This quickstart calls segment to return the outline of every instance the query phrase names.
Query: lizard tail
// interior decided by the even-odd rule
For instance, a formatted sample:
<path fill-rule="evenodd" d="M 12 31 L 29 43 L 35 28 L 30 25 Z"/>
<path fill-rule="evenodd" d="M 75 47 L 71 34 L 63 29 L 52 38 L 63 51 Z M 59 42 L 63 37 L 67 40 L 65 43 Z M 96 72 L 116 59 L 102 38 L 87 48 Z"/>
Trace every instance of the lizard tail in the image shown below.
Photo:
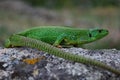
<path fill-rule="evenodd" d="M 93 60 L 89 58 L 83 57 L 85 56 L 80 56 L 72 54 L 68 52 L 65 52 L 53 46 L 41 41 L 34 39 L 18 35 L 13 35 L 9 38 L 10 42 L 10 45 L 15 46 L 25 46 L 39 49 L 40 50 L 48 52 L 48 53 L 56 56 L 59 57 L 69 60 L 81 63 L 88 65 L 88 64 L 99 67 L 114 73 L 118 75 L 120 75 L 120 71 L 109 66 L 101 62 L 94 60 Z"/>

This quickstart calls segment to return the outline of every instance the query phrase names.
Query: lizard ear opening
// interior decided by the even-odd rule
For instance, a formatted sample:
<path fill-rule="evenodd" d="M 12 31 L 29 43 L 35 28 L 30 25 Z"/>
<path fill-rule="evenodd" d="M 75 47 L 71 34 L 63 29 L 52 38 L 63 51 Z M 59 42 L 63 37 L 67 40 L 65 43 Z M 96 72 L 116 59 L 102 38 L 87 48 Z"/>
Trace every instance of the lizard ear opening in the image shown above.
<path fill-rule="evenodd" d="M 92 34 L 90 33 L 87 35 L 90 37 L 92 37 Z"/>

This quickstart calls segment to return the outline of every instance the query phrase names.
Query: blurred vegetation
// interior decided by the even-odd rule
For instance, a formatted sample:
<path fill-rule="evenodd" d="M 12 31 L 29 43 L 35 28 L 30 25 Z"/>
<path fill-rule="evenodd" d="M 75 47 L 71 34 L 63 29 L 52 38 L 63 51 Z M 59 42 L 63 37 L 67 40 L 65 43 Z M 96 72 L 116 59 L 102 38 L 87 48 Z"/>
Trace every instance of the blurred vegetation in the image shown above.
<path fill-rule="evenodd" d="M 109 48 L 113 48 L 120 49 L 120 25 L 120 1 L 118 0 L 75 0 L 32 0 L 16 0 L 12 2 L 13 1 L 7 0 L 3 0 L 1 1 L 0 2 L 0 34 L 1 38 L 0 39 L 0 45 L 1 47 L 6 38 L 10 36 L 10 35 L 26 29 L 29 28 L 44 25 L 44 26 L 49 25 L 50 25 L 69 26 L 81 28 L 96 28 L 96 27 L 108 29 L 110 33 L 109 34 L 108 36 L 102 39 L 92 43 L 85 45 L 85 48 L 94 49 Z M 38 7 L 33 7 L 33 6 L 37 6 Z M 21 2 L 24 1 L 26 2 Z"/>
<path fill-rule="evenodd" d="M 101 7 L 112 6 L 116 6 L 116 7 L 120 6 L 120 0 L 22 0 L 28 2 L 29 4 L 33 6 L 37 6 L 49 8 L 57 8 L 72 7 L 87 7 L 85 8 L 90 7 L 88 8 L 95 7 Z"/>

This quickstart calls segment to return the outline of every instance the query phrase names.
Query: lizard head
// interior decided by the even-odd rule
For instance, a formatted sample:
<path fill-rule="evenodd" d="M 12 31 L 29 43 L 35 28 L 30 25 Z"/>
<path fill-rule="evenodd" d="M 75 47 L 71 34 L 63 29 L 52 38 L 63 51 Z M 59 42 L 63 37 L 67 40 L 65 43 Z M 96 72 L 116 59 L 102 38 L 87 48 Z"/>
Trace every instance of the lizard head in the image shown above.
<path fill-rule="evenodd" d="M 109 32 L 107 31 L 109 30 L 103 29 L 93 29 L 89 31 L 88 36 L 88 38 L 89 36 L 91 40 L 94 41 L 102 38 L 106 36 L 106 34 L 107 36 Z"/>

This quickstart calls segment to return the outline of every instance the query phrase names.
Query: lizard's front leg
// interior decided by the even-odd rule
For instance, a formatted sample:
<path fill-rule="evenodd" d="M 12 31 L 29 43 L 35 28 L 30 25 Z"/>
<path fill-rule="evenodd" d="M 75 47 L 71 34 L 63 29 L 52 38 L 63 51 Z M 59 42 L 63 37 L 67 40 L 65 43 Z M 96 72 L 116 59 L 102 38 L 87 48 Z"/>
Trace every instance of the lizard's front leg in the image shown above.
<path fill-rule="evenodd" d="M 58 47 L 59 48 L 63 47 L 59 44 L 61 44 L 64 39 L 65 41 L 65 39 L 67 35 L 64 33 L 60 35 L 59 35 L 55 41 L 53 45 L 54 46 Z"/>

